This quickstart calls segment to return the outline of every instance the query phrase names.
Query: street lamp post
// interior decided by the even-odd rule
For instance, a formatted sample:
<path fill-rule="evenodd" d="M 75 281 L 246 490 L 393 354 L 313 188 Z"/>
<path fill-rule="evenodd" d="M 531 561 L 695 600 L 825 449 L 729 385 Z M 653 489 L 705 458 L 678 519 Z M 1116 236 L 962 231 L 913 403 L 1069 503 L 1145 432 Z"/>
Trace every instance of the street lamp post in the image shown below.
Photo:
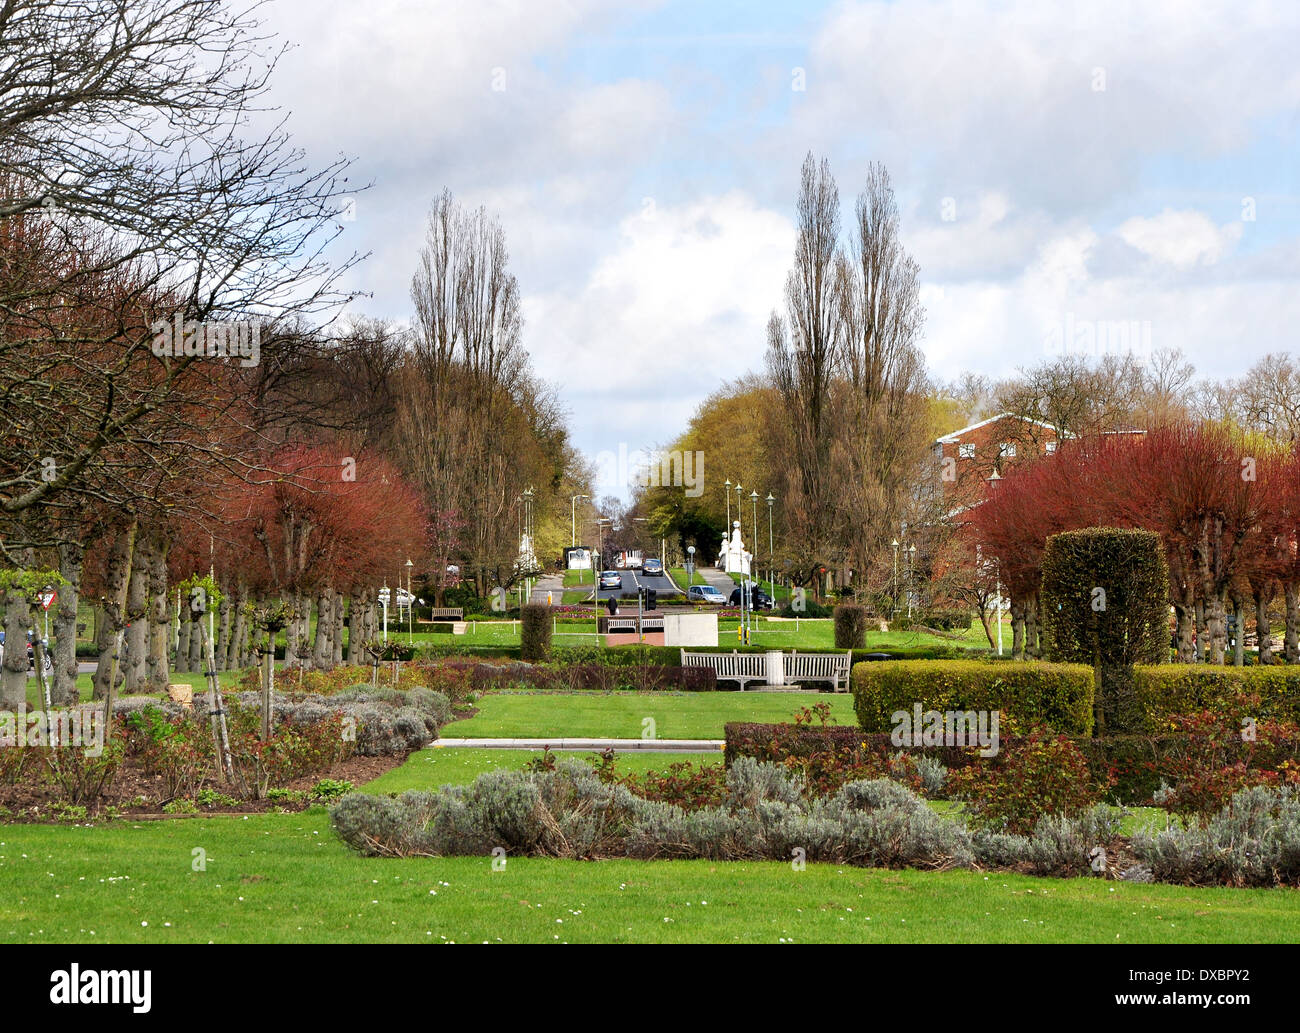
<path fill-rule="evenodd" d="M 725 531 L 729 537 L 731 525 L 730 510 L 730 496 L 731 482 L 729 478 L 724 481 L 724 497 L 726 501 L 727 509 L 727 518 Z"/>
<path fill-rule="evenodd" d="M 585 499 L 590 497 L 580 493 L 571 497 L 571 547 L 576 547 L 576 501 L 579 499 Z"/>
<path fill-rule="evenodd" d="M 755 562 L 758 558 L 758 491 L 749 491 L 749 524 L 754 530 L 754 537 L 750 539 L 749 546 L 749 579 L 752 586 L 750 592 L 751 594 L 758 585 L 754 568 L 759 566 Z M 755 628 L 754 619 L 754 600 L 750 597 L 749 616 L 750 629 Z"/>
<path fill-rule="evenodd" d="M 414 564 L 409 557 L 405 564 L 407 571 L 408 615 L 408 643 L 413 643 L 413 607 L 414 601 L 413 590 L 412 573 Z"/>
<path fill-rule="evenodd" d="M 767 504 L 769 512 L 769 578 L 774 601 L 775 601 L 775 591 L 774 574 L 772 517 L 773 511 L 773 506 L 775 499 L 770 491 L 765 500 Z"/>
<path fill-rule="evenodd" d="M 915 544 L 912 544 L 908 550 L 907 576 L 908 582 L 908 618 L 910 619 L 912 615 L 912 595 L 914 587 L 913 580 L 913 567 L 916 550 Z"/>
<path fill-rule="evenodd" d="M 693 585 L 694 567 L 694 556 L 696 549 L 694 545 L 687 546 L 687 559 L 686 563 L 688 578 L 688 588 Z"/>
<path fill-rule="evenodd" d="M 892 592 L 892 606 L 893 614 L 897 615 L 898 607 L 897 593 L 898 585 L 898 558 L 899 542 L 896 537 L 891 543 L 894 553 L 894 566 Z"/>

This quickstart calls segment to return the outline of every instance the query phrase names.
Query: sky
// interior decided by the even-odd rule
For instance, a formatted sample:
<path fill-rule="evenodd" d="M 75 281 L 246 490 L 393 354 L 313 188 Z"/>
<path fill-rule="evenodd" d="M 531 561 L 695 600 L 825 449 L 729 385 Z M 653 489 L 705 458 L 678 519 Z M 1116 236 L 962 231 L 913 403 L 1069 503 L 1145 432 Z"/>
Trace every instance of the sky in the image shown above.
<path fill-rule="evenodd" d="M 1300 294 L 1300 3 L 1000 0 L 838 3 L 437 0 L 276 0 L 262 12 L 265 27 L 294 45 L 276 70 L 271 96 L 309 160 L 321 165 L 341 153 L 356 160 L 349 181 L 374 184 L 356 197 L 340 250 L 372 253 L 345 284 L 369 295 L 351 306 L 359 314 L 410 320 L 409 292 L 431 202 L 443 189 L 500 217 L 523 298 L 524 342 L 538 375 L 559 385 L 576 445 L 590 457 L 668 444 L 721 382 L 763 368 L 766 320 L 781 303 L 794 245 L 794 211 L 800 166 L 807 153 L 830 160 L 846 224 L 871 160 L 888 167 L 900 206 L 902 242 L 919 263 L 927 319 L 921 344 L 934 379 L 950 382 L 966 370 L 1001 378 L 1061 353 L 1181 348 L 1203 376 L 1237 376 L 1268 351 L 1295 351 Z"/>

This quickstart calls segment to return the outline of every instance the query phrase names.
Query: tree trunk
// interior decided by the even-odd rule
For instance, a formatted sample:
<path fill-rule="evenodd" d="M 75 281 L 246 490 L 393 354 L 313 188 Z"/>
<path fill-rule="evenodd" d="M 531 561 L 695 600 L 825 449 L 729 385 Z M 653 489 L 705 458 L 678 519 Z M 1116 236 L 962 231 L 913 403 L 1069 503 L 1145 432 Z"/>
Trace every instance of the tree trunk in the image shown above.
<path fill-rule="evenodd" d="M 27 636 L 32 621 L 29 601 L 24 593 L 15 589 L 3 592 L 5 637 L 3 667 L 0 671 L 0 708 L 13 713 L 25 704 L 27 695 L 28 663 L 26 648 Z"/>
<path fill-rule="evenodd" d="M 229 647 L 229 642 L 232 626 L 230 587 L 228 583 L 222 586 L 217 620 L 218 636 L 215 654 L 218 671 L 223 671 L 229 669 L 228 659 Z"/>
<path fill-rule="evenodd" d="M 166 690 L 170 680 L 169 662 L 171 623 L 171 612 L 168 581 L 167 558 L 170 547 L 170 542 L 164 535 L 151 536 L 152 542 L 147 573 L 149 593 L 148 684 L 151 691 L 162 692 Z"/>
<path fill-rule="evenodd" d="M 77 543 L 66 543 L 59 546 L 59 572 L 68 583 L 60 587 L 54 617 L 53 682 L 52 696 L 56 705 L 65 706 L 78 702 L 79 695 L 76 687 L 77 671 L 76 641 L 79 594 L 85 550 Z"/>
<path fill-rule="evenodd" d="M 190 672 L 201 672 L 205 671 L 203 649 L 203 628 L 199 626 L 199 622 L 206 621 L 206 614 L 196 614 L 187 608 L 188 622 L 190 626 L 188 660 Z"/>
<path fill-rule="evenodd" d="M 1200 663 L 1205 661 L 1208 655 L 1209 645 L 1206 621 L 1206 606 L 1203 599 L 1198 598 L 1195 605 L 1195 618 L 1196 624 L 1194 646 L 1195 662 Z"/>
<path fill-rule="evenodd" d="M 236 583 L 234 600 L 233 630 L 227 644 L 226 659 L 226 669 L 241 669 L 246 666 L 245 659 L 245 644 L 247 636 L 247 624 L 245 614 L 245 608 L 247 601 L 247 588 L 241 580 Z"/>
<path fill-rule="evenodd" d="M 136 693 L 144 691 L 148 688 L 147 664 L 149 620 L 148 607 L 149 572 L 152 551 L 148 534 L 137 534 L 127 595 L 127 623 L 124 693 Z"/>
<path fill-rule="evenodd" d="M 193 625 L 188 615 L 188 610 L 183 610 L 181 616 L 175 662 L 175 668 L 178 673 L 189 673 L 192 669 L 189 658 L 191 634 Z"/>
<path fill-rule="evenodd" d="M 106 667 L 104 682 L 104 723 L 107 734 L 111 734 L 115 693 L 119 676 L 119 665 L 123 642 L 125 617 L 127 609 L 127 597 L 132 577 L 132 563 L 135 552 L 135 543 L 138 530 L 138 518 L 133 517 L 126 532 L 120 536 L 120 571 L 106 579 L 111 591 L 105 606 L 106 614 L 111 616 L 114 626 L 107 664 L 101 654 L 101 666 Z M 110 565 L 114 558 L 110 554 Z"/>
<path fill-rule="evenodd" d="M 1013 632 L 1012 655 L 1015 660 L 1025 660 L 1025 629 L 1026 625 L 1025 612 L 1026 607 L 1022 597 L 1013 597 L 1011 604 L 1012 628 Z"/>
<path fill-rule="evenodd" d="M 333 654 L 333 647 L 330 637 L 333 627 L 333 590 L 327 585 L 322 585 L 317 589 L 316 598 L 317 620 L 311 658 L 312 669 L 323 670 L 330 666 Z"/>
<path fill-rule="evenodd" d="M 1193 606 L 1175 604 L 1177 644 L 1177 662 L 1189 664 L 1195 662 L 1195 610 Z"/>
<path fill-rule="evenodd" d="M 1285 660 L 1289 663 L 1300 663 L 1300 583 L 1288 582 L 1284 587 L 1286 622 L 1284 649 Z"/>
<path fill-rule="evenodd" d="M 1273 663 L 1273 654 L 1271 638 L 1271 629 L 1267 613 L 1269 600 L 1269 594 L 1263 588 L 1254 593 L 1255 613 L 1255 627 L 1257 639 L 1257 661 L 1260 665 Z"/>
<path fill-rule="evenodd" d="M 343 661 L 343 646 L 345 615 L 345 599 L 342 593 L 334 592 L 333 623 L 331 638 L 333 650 L 332 661 L 332 666 L 339 666 Z"/>
<path fill-rule="evenodd" d="M 1207 656 L 1207 662 L 1218 665 L 1224 664 L 1224 652 L 1226 644 L 1226 610 L 1223 596 L 1216 592 L 1211 595 L 1207 601 L 1206 612 L 1207 633 L 1209 640 L 1209 652 Z"/>
<path fill-rule="evenodd" d="M 1035 595 L 1027 604 L 1025 608 L 1025 652 L 1029 658 L 1040 659 L 1042 654 L 1040 632 L 1041 628 L 1039 599 Z"/>
<path fill-rule="evenodd" d="M 98 654 L 96 670 L 93 677 L 93 699 L 105 699 L 109 692 L 114 653 L 117 648 L 117 634 L 125 625 L 125 592 L 131 569 L 131 561 L 134 550 L 135 525 L 133 521 L 129 528 L 122 529 L 114 539 L 107 558 L 104 597 L 97 623 L 96 643 Z"/>
<path fill-rule="evenodd" d="M 1234 594 L 1232 598 L 1235 631 L 1234 635 L 1233 656 L 1233 665 L 1237 667 L 1244 667 L 1244 610 L 1240 596 Z"/>

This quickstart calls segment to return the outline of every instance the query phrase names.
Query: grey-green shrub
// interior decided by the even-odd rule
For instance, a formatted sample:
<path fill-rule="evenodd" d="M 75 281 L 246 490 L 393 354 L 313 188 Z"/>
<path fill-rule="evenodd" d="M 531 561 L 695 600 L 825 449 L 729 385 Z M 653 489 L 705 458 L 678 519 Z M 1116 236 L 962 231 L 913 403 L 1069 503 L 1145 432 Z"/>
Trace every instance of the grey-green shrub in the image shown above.
<path fill-rule="evenodd" d="M 1293 787 L 1254 787 L 1240 791 L 1204 827 L 1170 828 L 1155 835 L 1144 834 L 1134 837 L 1133 848 L 1138 857 L 1149 865 L 1156 881 L 1195 884 L 1268 887 L 1300 885 L 1300 794 Z"/>

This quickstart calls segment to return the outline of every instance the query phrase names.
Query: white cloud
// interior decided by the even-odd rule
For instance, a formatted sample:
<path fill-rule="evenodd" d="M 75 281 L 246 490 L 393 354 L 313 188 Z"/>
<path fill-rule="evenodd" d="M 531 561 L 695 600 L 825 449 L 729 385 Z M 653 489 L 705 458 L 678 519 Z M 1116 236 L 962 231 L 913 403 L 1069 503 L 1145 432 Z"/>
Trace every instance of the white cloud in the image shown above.
<path fill-rule="evenodd" d="M 1243 224 L 1239 222 L 1217 227 L 1204 213 L 1196 211 L 1176 211 L 1168 209 L 1151 218 L 1134 217 L 1126 221 L 1116 231 L 1127 244 L 1159 262 L 1171 265 L 1178 269 L 1188 269 L 1200 263 L 1213 264 L 1242 236 Z"/>
<path fill-rule="evenodd" d="M 794 245 L 794 225 L 783 215 L 760 208 L 745 194 L 732 193 L 675 207 L 656 204 L 622 220 L 616 235 L 583 284 L 575 288 L 525 296 L 526 337 L 542 376 L 565 383 L 576 408 L 587 413 L 600 404 L 600 433 L 611 442 L 623 441 L 633 448 L 665 441 L 679 433 L 700 399 L 723 381 L 761 367 L 765 345 L 765 325 L 773 307 L 779 304 Z"/>

